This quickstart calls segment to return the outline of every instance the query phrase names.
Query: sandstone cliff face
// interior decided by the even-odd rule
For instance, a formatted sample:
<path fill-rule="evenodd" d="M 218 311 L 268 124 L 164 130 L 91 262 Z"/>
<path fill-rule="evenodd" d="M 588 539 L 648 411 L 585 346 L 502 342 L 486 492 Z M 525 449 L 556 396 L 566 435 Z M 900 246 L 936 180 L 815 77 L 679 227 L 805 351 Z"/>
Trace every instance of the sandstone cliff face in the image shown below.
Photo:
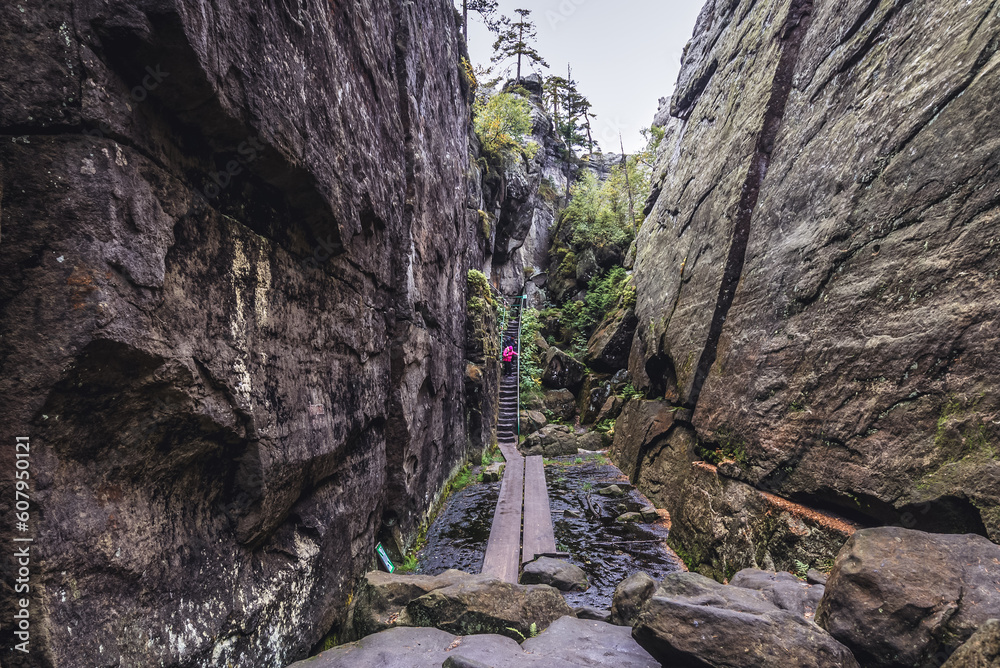
<path fill-rule="evenodd" d="M 465 270 L 483 263 L 482 242 L 467 205 L 468 106 L 458 66 L 460 39 L 450 2 L 382 0 L 327 4 L 120 0 L 79 3 L 54 1 L 0 7 L 0 39 L 6 52 L 0 78 L 0 433 L 6 445 L 17 435 L 31 437 L 33 488 L 32 655 L 4 655 L 4 665 L 58 666 L 135 665 L 282 665 L 302 656 L 343 618 L 352 584 L 372 561 L 374 537 L 387 516 L 412 531 L 468 447 L 463 420 Z M 2 617 L 8 623 L 11 579 L 5 571 Z M 5 474 L 0 490 L 5 505 L 14 498 Z M 0 463 L 11 472 L 13 451 L 5 445 Z"/>
<path fill-rule="evenodd" d="M 534 283 L 526 282 L 526 278 L 546 272 L 549 262 L 549 252 L 556 215 L 556 205 L 566 188 L 565 145 L 556 134 L 555 123 L 543 105 L 540 76 L 534 75 L 522 80 L 522 87 L 530 93 L 532 121 L 532 137 L 539 147 L 535 157 L 508 165 L 492 179 L 487 175 L 487 201 L 483 206 L 492 211 L 496 225 L 491 259 L 491 277 L 505 295 L 520 295 L 525 288 L 538 304 L 542 301 Z"/>
<path fill-rule="evenodd" d="M 655 450 L 685 458 L 689 448 L 662 445 L 695 434 L 703 447 L 723 449 L 740 464 L 719 468 L 746 483 L 874 524 L 897 524 L 934 531 L 975 531 L 1000 541 L 1000 407 L 995 390 L 1000 381 L 997 273 L 1000 266 L 1000 128 L 994 108 L 1000 82 L 1000 17 L 990 0 L 770 0 L 709 0 L 687 49 L 676 93 L 656 120 L 669 129 L 659 159 L 650 216 L 640 234 L 635 272 L 640 322 L 630 364 L 632 374 L 648 393 L 677 405 L 676 428 L 637 456 L 651 470 L 635 474 L 656 486 L 656 468 L 676 473 L 677 465 L 643 456 Z M 686 484 L 661 489 L 659 499 L 674 511 L 675 534 L 704 542 L 679 509 L 686 494 L 711 494 L 683 475 Z"/>

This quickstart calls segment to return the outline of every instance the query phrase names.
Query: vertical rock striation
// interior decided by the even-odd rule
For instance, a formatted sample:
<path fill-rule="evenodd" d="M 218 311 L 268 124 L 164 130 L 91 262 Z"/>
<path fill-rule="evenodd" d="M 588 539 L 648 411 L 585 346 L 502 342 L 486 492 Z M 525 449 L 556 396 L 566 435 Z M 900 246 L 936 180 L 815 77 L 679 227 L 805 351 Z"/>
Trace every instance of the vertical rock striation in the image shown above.
<path fill-rule="evenodd" d="M 11 471 L 13 436 L 32 438 L 32 655 L 4 654 L 3 664 L 65 667 L 105 665 L 220 666 L 282 665 L 300 657 L 343 620 L 353 583 L 372 561 L 374 536 L 387 518 L 412 532 L 469 446 L 463 421 L 466 269 L 483 261 L 482 241 L 468 223 L 468 103 L 459 65 L 461 38 L 450 2 L 367 0 L 357 3 L 114 0 L 104 3 L 59 1 L 2 5 L 0 39 L 6 51 L 0 77 L 0 420 L 2 469 Z M 1 617 L 8 625 L 12 580 L 5 563 Z M 4 515 L 13 496 L 6 474 L 0 484 Z"/>
<path fill-rule="evenodd" d="M 687 49 L 676 92 L 656 120 L 669 130 L 658 159 L 650 216 L 640 233 L 636 269 L 638 330 L 629 369 L 650 398 L 664 398 L 678 408 L 672 433 L 658 444 L 696 439 L 699 452 L 718 450 L 733 460 L 719 471 L 749 485 L 872 524 L 896 523 L 925 530 L 977 532 L 1000 541 L 1000 406 L 992 390 L 1000 379 L 996 296 L 1000 241 L 1000 129 L 992 106 L 1000 78 L 1000 17 L 990 0 L 927 2 L 920 0 L 775 0 L 764 2 L 709 0 Z M 706 517 L 685 516 L 683 498 L 711 493 L 647 450 L 631 465 L 673 513 L 675 539 L 701 542 L 697 551 L 711 556 L 713 540 L 694 530 Z M 659 448 L 664 457 L 687 458 L 687 446 Z M 686 483 L 663 486 L 659 470 Z"/>

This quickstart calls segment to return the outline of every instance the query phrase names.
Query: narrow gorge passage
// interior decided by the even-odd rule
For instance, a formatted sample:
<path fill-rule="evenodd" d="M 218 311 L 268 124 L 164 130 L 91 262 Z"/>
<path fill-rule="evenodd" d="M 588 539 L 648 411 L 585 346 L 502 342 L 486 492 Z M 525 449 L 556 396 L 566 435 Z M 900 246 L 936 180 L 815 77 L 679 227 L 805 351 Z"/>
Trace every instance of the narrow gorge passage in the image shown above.
<path fill-rule="evenodd" d="M 1000 0 L 589 0 L 368 0 L 353 2 L 205 0 L 8 1 L 0 4 L 0 642 L 3 668 L 326 668 L 454 666 L 800 668 L 971 668 L 999 662 L 1000 614 L 1000 210 Z"/>

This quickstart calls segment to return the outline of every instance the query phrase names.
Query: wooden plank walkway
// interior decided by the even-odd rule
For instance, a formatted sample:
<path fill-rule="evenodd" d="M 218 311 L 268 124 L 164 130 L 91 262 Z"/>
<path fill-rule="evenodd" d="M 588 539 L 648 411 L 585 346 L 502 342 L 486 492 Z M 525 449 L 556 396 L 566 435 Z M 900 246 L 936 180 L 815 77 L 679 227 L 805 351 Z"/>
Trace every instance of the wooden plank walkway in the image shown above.
<path fill-rule="evenodd" d="M 541 456 L 532 456 L 525 459 L 524 487 L 524 515 L 522 564 L 533 560 L 539 555 L 552 555 L 556 553 L 556 545 L 542 458 Z"/>
<path fill-rule="evenodd" d="M 517 452 L 515 444 L 513 455 L 507 457 L 507 461 L 485 555 L 482 574 L 489 575 L 510 583 L 517 584 L 520 567 L 519 559 L 521 539 L 521 528 L 524 482 L 524 458 Z"/>

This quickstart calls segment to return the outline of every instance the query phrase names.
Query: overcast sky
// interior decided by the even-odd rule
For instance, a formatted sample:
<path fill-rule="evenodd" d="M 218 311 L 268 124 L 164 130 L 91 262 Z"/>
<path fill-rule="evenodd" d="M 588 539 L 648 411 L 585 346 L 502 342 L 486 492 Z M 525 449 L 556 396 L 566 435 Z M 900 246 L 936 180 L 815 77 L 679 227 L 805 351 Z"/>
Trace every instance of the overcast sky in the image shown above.
<path fill-rule="evenodd" d="M 508 16 L 515 16 L 514 8 L 530 9 L 538 31 L 538 50 L 551 67 L 545 74 L 558 73 L 565 77 L 567 63 L 571 63 L 580 92 L 589 98 L 598 117 L 594 122 L 594 135 L 605 151 L 619 152 L 617 135 L 620 127 L 627 152 L 637 151 L 644 144 L 639 130 L 651 124 L 660 97 L 669 97 L 675 85 L 683 49 L 690 37 L 703 0 L 500 0 L 501 11 Z M 470 14 L 470 51 L 475 64 L 489 64 L 494 36 L 486 30 L 475 14 Z"/>

